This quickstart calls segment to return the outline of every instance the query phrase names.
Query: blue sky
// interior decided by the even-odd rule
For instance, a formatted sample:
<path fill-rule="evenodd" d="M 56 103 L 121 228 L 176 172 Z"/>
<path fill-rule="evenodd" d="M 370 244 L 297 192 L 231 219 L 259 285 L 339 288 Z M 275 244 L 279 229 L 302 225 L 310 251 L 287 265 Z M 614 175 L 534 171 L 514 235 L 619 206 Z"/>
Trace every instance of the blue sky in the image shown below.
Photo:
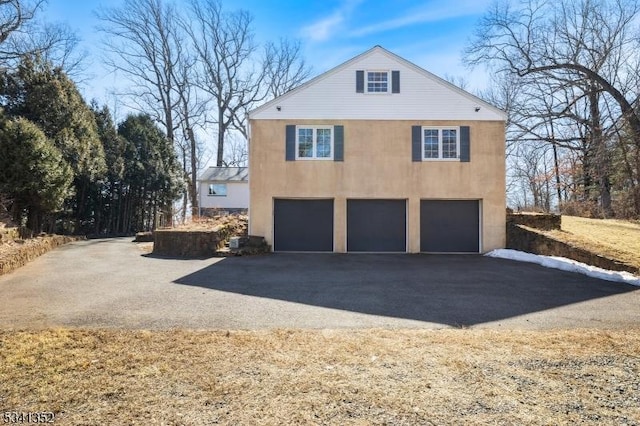
<path fill-rule="evenodd" d="M 282 38 L 299 39 L 302 43 L 306 61 L 312 66 L 314 75 L 325 71 L 376 45 L 380 45 L 393 52 L 442 77 L 446 75 L 464 77 L 469 83 L 468 89 L 472 91 L 484 88 L 487 75 L 481 70 L 468 71 L 460 64 L 460 54 L 467 40 L 471 36 L 476 23 L 493 0 L 399 0 L 391 1 L 363 0 L 343 0 L 315 1 L 293 0 L 274 1 L 256 0 L 222 0 L 226 10 L 247 9 L 253 14 L 257 41 L 262 42 Z M 87 99 L 95 98 L 101 102 L 109 102 L 107 94 L 118 82 L 103 69 L 100 56 L 100 35 L 95 29 L 98 21 L 94 13 L 99 6 L 113 7 L 122 4 L 122 0 L 50 0 L 42 15 L 47 21 L 65 22 L 78 32 L 83 41 L 81 48 L 89 53 L 88 80 L 80 86 Z M 185 2 L 176 1 L 178 5 Z"/>

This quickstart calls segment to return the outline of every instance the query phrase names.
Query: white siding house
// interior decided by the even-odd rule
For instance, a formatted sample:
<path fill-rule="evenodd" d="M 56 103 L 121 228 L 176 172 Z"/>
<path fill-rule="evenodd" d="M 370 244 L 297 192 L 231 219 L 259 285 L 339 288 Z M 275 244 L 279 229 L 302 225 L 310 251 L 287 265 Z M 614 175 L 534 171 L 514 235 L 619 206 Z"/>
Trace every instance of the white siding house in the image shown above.
<path fill-rule="evenodd" d="M 202 174 L 198 180 L 199 204 L 202 216 L 211 211 L 223 211 L 236 212 L 248 210 L 249 204 L 249 192 L 248 171 L 248 167 L 210 167 Z"/>

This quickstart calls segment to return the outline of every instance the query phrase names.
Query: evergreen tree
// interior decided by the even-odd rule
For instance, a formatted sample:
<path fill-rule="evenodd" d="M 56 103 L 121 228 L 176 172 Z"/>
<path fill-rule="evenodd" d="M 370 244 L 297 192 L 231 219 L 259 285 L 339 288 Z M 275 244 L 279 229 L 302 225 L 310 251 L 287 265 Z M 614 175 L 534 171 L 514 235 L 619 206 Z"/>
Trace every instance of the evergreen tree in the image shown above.
<path fill-rule="evenodd" d="M 8 196 L 12 201 L 12 212 L 14 220 L 18 223 L 23 223 L 26 214 L 28 228 L 35 232 L 40 232 L 42 228 L 44 215 L 58 211 L 62 208 L 64 201 L 71 193 L 72 171 L 60 152 L 38 127 L 24 118 L 8 119 L 2 118 L 0 122 L 0 192 Z"/>
<path fill-rule="evenodd" d="M 99 198 L 96 223 L 95 233 L 118 234 L 124 232 L 121 228 L 122 216 L 121 212 L 124 184 L 125 156 L 126 141 L 118 135 L 117 130 L 108 107 L 104 106 L 100 108 L 95 104 L 91 104 L 97 127 L 97 132 L 105 154 L 106 170 L 106 177 L 99 186 L 96 194 Z"/>
<path fill-rule="evenodd" d="M 183 189 L 181 178 L 181 169 L 170 141 L 148 115 L 142 114 L 128 116 L 118 127 L 118 133 L 125 141 L 124 157 L 125 167 L 123 179 L 126 190 L 127 204 L 125 209 L 130 212 L 126 217 L 129 222 L 127 231 L 151 230 L 163 221 L 167 221 L 173 201 L 177 199 Z"/>
<path fill-rule="evenodd" d="M 61 152 L 63 158 L 72 168 L 74 177 L 75 197 L 69 199 L 68 206 L 76 222 L 76 231 L 85 230 L 95 218 L 92 194 L 93 184 L 103 178 L 106 171 L 104 152 L 98 136 L 94 114 L 84 101 L 73 81 L 59 68 L 54 68 L 47 62 L 36 56 L 24 56 L 16 70 L 5 72 L 0 81 L 0 94 L 6 114 L 11 117 L 23 117 L 36 124 Z"/>

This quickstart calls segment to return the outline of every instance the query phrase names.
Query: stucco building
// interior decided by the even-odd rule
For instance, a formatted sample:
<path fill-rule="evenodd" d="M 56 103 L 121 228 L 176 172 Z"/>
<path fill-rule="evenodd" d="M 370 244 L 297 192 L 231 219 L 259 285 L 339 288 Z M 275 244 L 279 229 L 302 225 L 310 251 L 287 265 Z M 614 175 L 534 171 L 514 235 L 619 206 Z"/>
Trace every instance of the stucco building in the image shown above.
<path fill-rule="evenodd" d="M 249 116 L 250 234 L 263 235 L 276 251 L 393 252 L 484 252 L 505 246 L 505 113 L 500 110 L 385 49 L 377 46 L 250 112 Z"/>

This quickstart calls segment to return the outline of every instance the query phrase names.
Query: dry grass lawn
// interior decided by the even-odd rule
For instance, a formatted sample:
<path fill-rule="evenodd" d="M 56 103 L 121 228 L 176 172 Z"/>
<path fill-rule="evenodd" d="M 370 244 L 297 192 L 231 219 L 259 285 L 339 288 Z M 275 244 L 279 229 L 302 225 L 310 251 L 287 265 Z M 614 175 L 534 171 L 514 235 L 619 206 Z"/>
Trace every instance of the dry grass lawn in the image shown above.
<path fill-rule="evenodd" d="M 593 219 L 562 215 L 562 231 L 549 231 L 548 234 L 579 247 L 593 251 L 602 255 L 640 268 L 640 223 L 620 220 L 606 219 Z"/>
<path fill-rule="evenodd" d="M 179 331 L 165 332 L 63 329 L 38 331 L 0 331 L 0 411 L 54 411 L 57 424 L 135 424 L 202 425 L 207 424 L 252 425 L 309 424 L 354 425 L 385 424 L 401 425 L 486 424 L 579 424 L 638 425 L 640 420 L 640 329 L 621 331 L 583 330 L 561 331 L 416 330 L 264 331 L 217 332 Z"/>

